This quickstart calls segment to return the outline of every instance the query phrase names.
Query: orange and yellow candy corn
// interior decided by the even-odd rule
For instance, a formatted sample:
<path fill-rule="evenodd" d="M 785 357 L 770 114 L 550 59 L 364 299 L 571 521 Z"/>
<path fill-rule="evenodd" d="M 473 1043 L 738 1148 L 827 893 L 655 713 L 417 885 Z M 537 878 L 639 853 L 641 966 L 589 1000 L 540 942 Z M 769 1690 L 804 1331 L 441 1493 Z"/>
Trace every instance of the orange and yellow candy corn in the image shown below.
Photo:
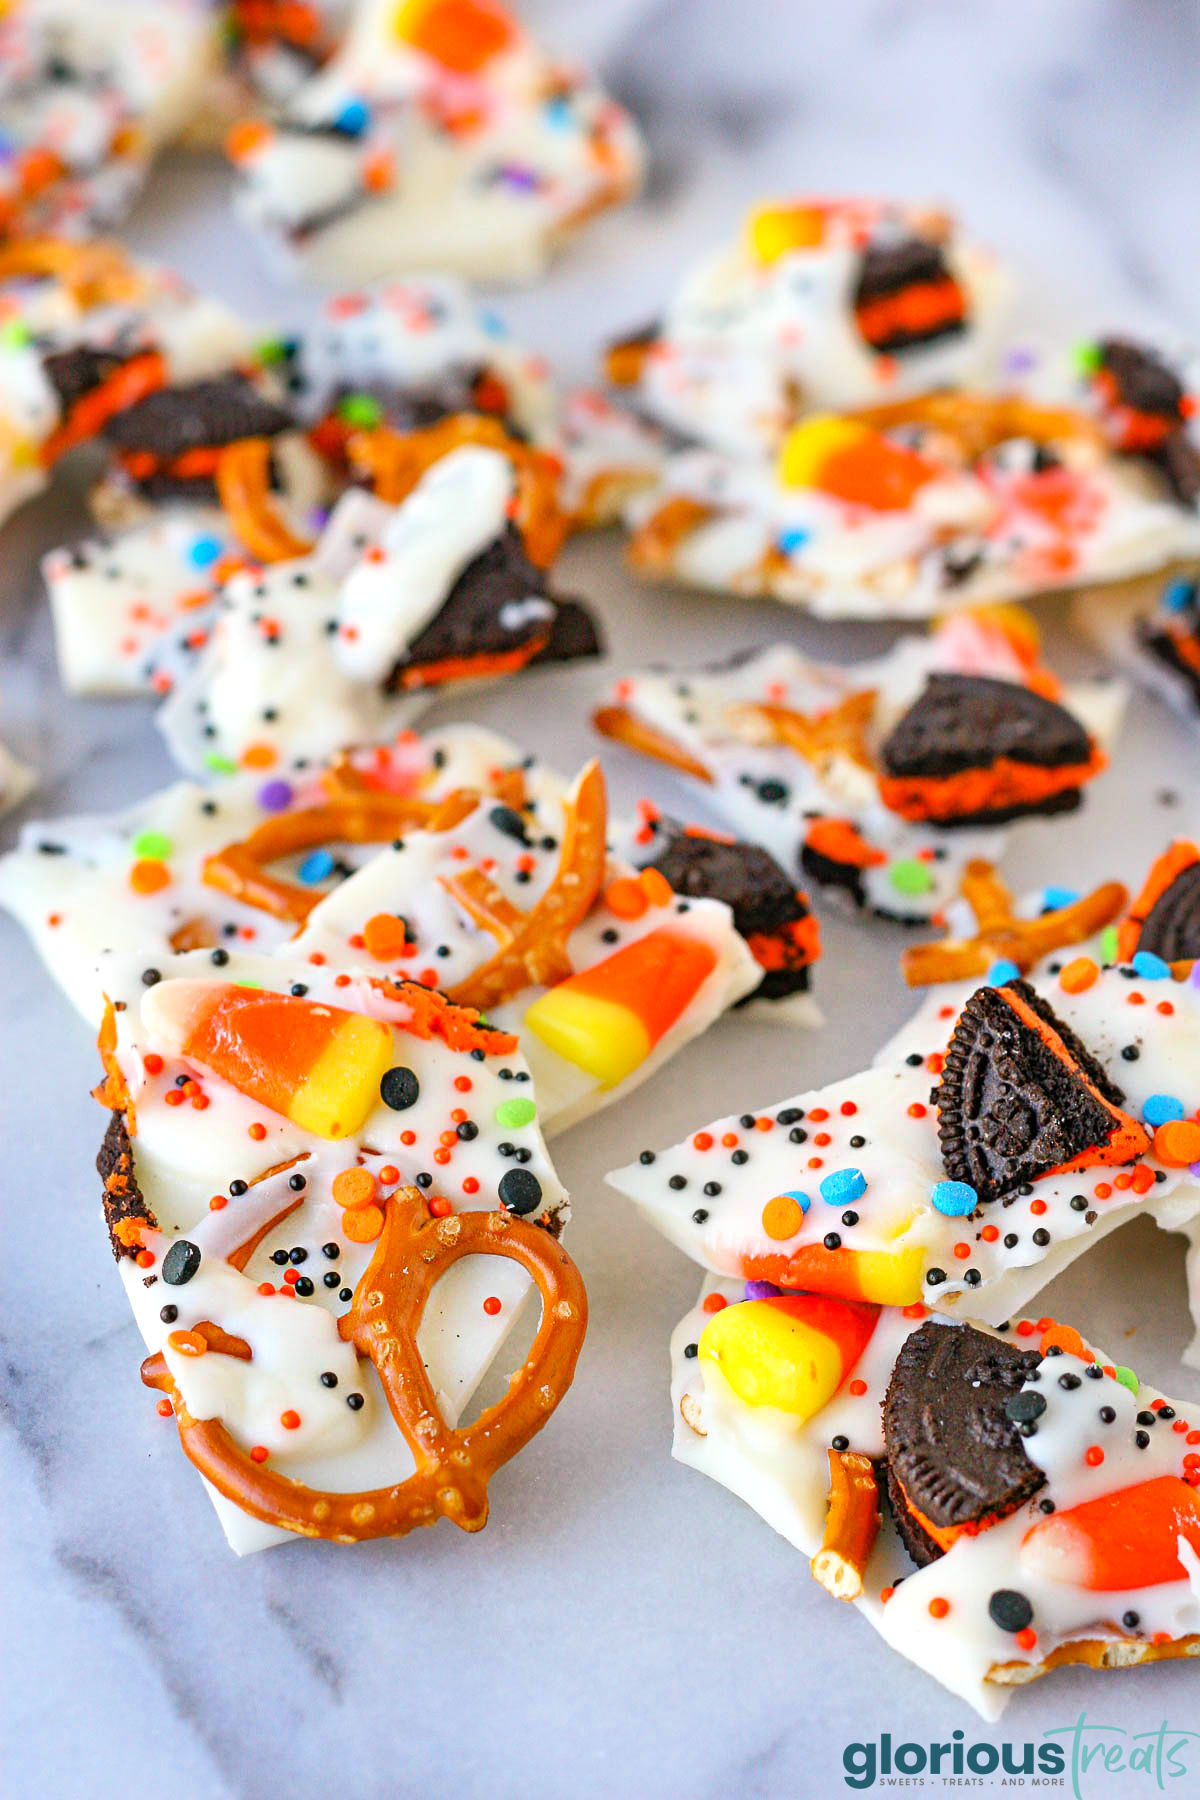
<path fill-rule="evenodd" d="M 914 451 L 852 418 L 819 414 L 793 427 L 782 444 L 778 465 L 779 480 L 788 488 L 812 488 L 844 501 L 881 511 L 903 510 L 910 506 L 916 493 L 936 475 L 936 469 Z"/>
<path fill-rule="evenodd" d="M 1048 1517 L 1031 1528 L 1022 1541 L 1021 1561 L 1034 1571 L 1055 1580 L 1095 1591 L 1121 1591 L 1187 1579 L 1187 1572 L 1177 1552 L 1180 1537 L 1200 1554 L 1200 1494 L 1180 1477 L 1167 1475 L 1117 1490 Z"/>
<path fill-rule="evenodd" d="M 524 1025 L 549 1048 L 608 1087 L 614 1086 L 641 1065 L 686 1009 L 717 964 L 717 954 L 708 944 L 682 933 L 662 927 L 636 939 L 600 963 L 571 976 L 538 998 L 527 1011 Z"/>
<path fill-rule="evenodd" d="M 704 1366 L 717 1369 L 738 1398 L 749 1406 L 769 1406 L 803 1419 L 811 1418 L 827 1404 L 857 1362 L 873 1332 L 878 1315 L 877 1307 L 815 1295 L 803 1294 L 768 1298 L 730 1305 L 713 1315 L 700 1337 L 697 1355 Z"/>
<path fill-rule="evenodd" d="M 152 988 L 143 1001 L 142 1018 L 155 1039 L 205 1067 L 243 1093 L 307 1131 L 331 1140 L 346 1137 L 359 1129 L 379 1099 L 380 1081 L 394 1060 L 391 1028 L 381 1021 L 326 1004 L 228 983 L 175 979 Z"/>

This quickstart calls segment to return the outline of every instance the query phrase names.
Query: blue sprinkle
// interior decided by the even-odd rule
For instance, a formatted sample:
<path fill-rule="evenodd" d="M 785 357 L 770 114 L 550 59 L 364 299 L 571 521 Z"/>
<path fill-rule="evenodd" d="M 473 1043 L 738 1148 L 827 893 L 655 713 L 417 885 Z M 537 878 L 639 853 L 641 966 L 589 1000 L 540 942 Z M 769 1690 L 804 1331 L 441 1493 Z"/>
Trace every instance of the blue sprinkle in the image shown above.
<path fill-rule="evenodd" d="M 750 1301 L 779 1296 L 784 1291 L 778 1286 L 768 1281 L 762 1280 L 748 1280 L 745 1284 L 744 1300 Z"/>
<path fill-rule="evenodd" d="M 556 128 L 565 129 L 570 127 L 573 121 L 569 99 L 563 95 L 555 95 L 545 103 L 544 111 L 547 122 Z"/>
<path fill-rule="evenodd" d="M 969 1183 L 946 1180 L 935 1184 L 930 1197 L 936 1210 L 950 1217 L 964 1217 L 973 1212 L 978 1204 L 978 1193 Z"/>
<path fill-rule="evenodd" d="M 860 1169 L 853 1168 L 835 1171 L 821 1180 L 819 1186 L 822 1199 L 832 1206 L 842 1206 L 857 1200 L 866 1192 L 867 1181 Z"/>
<path fill-rule="evenodd" d="M 1162 980 L 1171 978 L 1170 966 L 1160 957 L 1151 952 L 1138 950 L 1132 957 L 1132 966 L 1140 978 L 1147 980 Z"/>
<path fill-rule="evenodd" d="M 778 535 L 777 546 L 781 553 L 788 555 L 803 547 L 808 541 L 811 534 L 806 528 L 794 527 L 783 531 Z"/>
<path fill-rule="evenodd" d="M 484 308 L 478 315 L 479 324 L 486 335 L 499 339 L 507 338 L 508 333 L 507 326 L 497 314 Z"/>
<path fill-rule="evenodd" d="M 362 100 L 355 99 L 348 102 L 337 115 L 335 123 L 338 130 L 351 135 L 360 135 L 366 130 L 370 121 L 370 110 Z"/>
<path fill-rule="evenodd" d="M 1046 909 L 1059 910 L 1074 904 L 1079 898 L 1078 891 L 1056 886 L 1049 886 L 1044 889 L 1043 904 Z"/>
<path fill-rule="evenodd" d="M 217 561 L 222 553 L 223 547 L 221 541 L 214 536 L 196 538 L 190 547 L 188 554 L 190 562 L 197 568 L 207 568 Z"/>
<path fill-rule="evenodd" d="M 985 980 L 988 985 L 999 986 L 1020 978 L 1020 971 L 1018 967 L 1013 961 L 1006 959 L 1000 959 L 991 965 L 987 972 Z"/>
<path fill-rule="evenodd" d="M 328 850 L 320 849 L 312 852 L 305 857 L 298 870 L 299 879 L 306 884 L 317 884 L 332 874 L 334 867 L 334 859 Z"/>
<path fill-rule="evenodd" d="M 1169 583 L 1163 593 L 1161 603 L 1164 610 L 1168 612 L 1184 612 L 1193 604 L 1197 593 L 1197 583 L 1182 579 L 1178 579 Z"/>
<path fill-rule="evenodd" d="M 1147 1124 L 1155 1128 L 1167 1122 L 1182 1120 L 1186 1117 L 1186 1111 L 1182 1102 L 1171 1095 L 1157 1093 L 1150 1096 L 1146 1101 L 1143 1108 L 1143 1116 Z"/>

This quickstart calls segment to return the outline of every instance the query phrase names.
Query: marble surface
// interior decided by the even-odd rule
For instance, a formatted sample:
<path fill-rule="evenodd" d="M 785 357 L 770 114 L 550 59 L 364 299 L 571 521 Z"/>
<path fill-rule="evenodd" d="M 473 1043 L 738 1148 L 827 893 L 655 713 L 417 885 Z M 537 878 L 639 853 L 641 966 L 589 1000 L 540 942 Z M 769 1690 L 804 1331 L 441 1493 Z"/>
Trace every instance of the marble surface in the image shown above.
<path fill-rule="evenodd" d="M 560 1140 L 556 1156 L 577 1208 L 569 1242 L 589 1282 L 593 1323 L 575 1387 L 548 1430 L 495 1481 L 493 1521 L 480 1539 L 439 1530 L 351 1551 L 299 1542 L 238 1563 L 137 1373 L 141 1350 L 107 1257 L 91 1165 L 102 1118 L 86 1099 L 95 1053 L 8 920 L 0 920 L 8 1274 L 0 1452 L 7 1504 L 0 1587 L 8 1625 L 0 1756 L 14 1794 L 192 1800 L 485 1797 L 759 1795 L 818 1800 L 843 1791 L 842 1746 L 889 1731 L 898 1738 L 1032 1741 L 1081 1713 L 1127 1734 L 1196 1721 L 1196 1666 L 1173 1665 L 1107 1679 L 1067 1673 L 1017 1698 L 1001 1727 L 988 1729 L 819 1592 L 796 1556 L 737 1501 L 670 1462 L 666 1344 L 699 1275 L 602 1185 L 602 1171 L 730 1106 L 759 1104 L 852 1070 L 909 1009 L 895 974 L 899 935 L 828 916 L 818 992 L 830 1022 L 821 1034 L 731 1020 L 634 1099 Z M 601 221 L 540 290 L 503 301 L 516 329 L 582 376 L 597 337 L 651 315 L 680 265 L 758 194 L 802 185 L 944 197 L 1039 276 L 1043 304 L 1091 326 L 1149 321 L 1200 331 L 1200 251 L 1193 218 L 1200 170 L 1200 15 L 1183 5 L 891 0 L 803 8 L 764 0 L 552 0 L 529 8 L 563 46 L 595 59 L 645 119 L 656 164 L 646 201 L 623 217 Z M 77 504 L 63 495 L 5 527 L 0 571 L 7 737 L 42 770 L 39 814 L 110 806 L 159 785 L 170 773 L 144 707 L 65 701 L 56 690 L 34 556 L 79 524 Z M 1119 759 L 1081 816 L 1022 831 L 1008 867 L 1015 881 L 1100 879 L 1127 845 L 1132 871 L 1196 814 L 1196 743 L 1148 699 L 1136 705 Z M 622 575 L 611 539 L 573 546 L 563 573 L 606 617 L 614 664 L 669 654 L 685 661 L 786 634 L 825 654 L 874 653 L 888 631 L 814 626 L 771 606 L 649 594 Z M 1047 1292 L 1044 1303 L 1171 1390 L 1200 1404 L 1200 1378 L 1176 1360 L 1187 1330 L 1181 1245 L 1143 1222 L 1110 1239 Z M 179 158 L 160 170 L 130 236 L 266 321 L 304 322 L 312 300 L 274 286 L 222 207 L 223 175 L 212 165 Z M 581 666 L 492 691 L 472 714 L 568 765 L 594 748 L 581 719 L 605 672 Z M 671 790 L 616 753 L 608 759 L 616 803 Z M 1092 1774 L 1085 1793 L 1153 1793 L 1153 1776 Z M 1091 666 L 1048 609 L 1051 644 L 1074 668 Z"/>

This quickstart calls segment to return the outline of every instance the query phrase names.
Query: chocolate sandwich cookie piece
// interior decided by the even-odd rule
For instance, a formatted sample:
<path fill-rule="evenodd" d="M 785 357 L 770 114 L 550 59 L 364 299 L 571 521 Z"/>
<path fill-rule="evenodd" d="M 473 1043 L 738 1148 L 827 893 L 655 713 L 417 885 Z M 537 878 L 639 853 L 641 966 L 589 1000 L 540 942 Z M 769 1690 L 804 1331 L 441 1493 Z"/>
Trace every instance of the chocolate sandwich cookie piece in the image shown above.
<path fill-rule="evenodd" d="M 1117 447 L 1129 453 L 1145 455 L 1158 467 L 1173 497 L 1190 506 L 1200 497 L 1200 451 L 1187 434 L 1188 398 L 1181 380 L 1165 360 L 1148 347 L 1130 340 L 1113 338 L 1101 340 L 1096 347 L 1095 385 L 1106 409 Z"/>
<path fill-rule="evenodd" d="M 929 675 L 923 692 L 892 729 L 881 747 L 881 796 L 890 809 L 912 818 L 928 818 L 944 826 L 1002 822 L 1031 813 L 1046 814 L 1075 809 L 1080 801 L 1080 785 L 1098 770 L 1095 751 L 1085 727 L 1065 707 L 1020 683 L 984 676 L 940 672 Z M 994 790 L 977 778 L 991 772 L 995 775 Z"/>
<path fill-rule="evenodd" d="M 463 570 L 436 616 L 425 626 L 393 668 L 385 685 L 390 693 L 464 677 L 518 669 L 548 651 L 552 642 L 558 606 L 548 592 L 545 574 L 530 561 L 518 532 L 510 523 L 501 536 Z M 582 642 L 579 609 L 565 621 L 558 660 L 567 655 L 572 640 Z"/>
<path fill-rule="evenodd" d="M 1181 679 L 1196 708 L 1200 712 L 1200 582 L 1179 580 L 1170 583 L 1156 612 L 1151 616 L 1137 621 L 1135 628 L 1138 642 L 1143 650 Z"/>
<path fill-rule="evenodd" d="M 962 1008 L 947 1050 L 941 1082 L 930 1097 L 936 1106 L 943 1164 L 949 1179 L 969 1183 L 983 1203 L 994 1201 L 1095 1151 L 1094 1161 L 1132 1162 L 1149 1147 L 1145 1131 L 1119 1108 L 1124 1096 L 1095 1057 L 1027 981 L 1014 981 L 1003 986 L 979 988 Z"/>
<path fill-rule="evenodd" d="M 869 244 L 863 253 L 853 304 L 860 331 L 871 348 L 881 354 L 892 354 L 964 332 L 967 322 L 966 296 L 949 269 L 940 246 L 931 240 L 914 235 Z"/>
<path fill-rule="evenodd" d="M 59 400 L 63 416 L 68 417 L 80 400 L 103 385 L 121 370 L 136 352 L 126 353 L 79 344 L 66 349 L 50 352 L 43 358 L 42 367 Z"/>
<path fill-rule="evenodd" d="M 577 600 L 556 598 L 553 603 L 555 608 L 548 640 L 530 659 L 530 666 L 584 659 L 603 654 L 604 643 L 596 621 L 585 605 Z"/>
<path fill-rule="evenodd" d="M 903 1543 L 919 1567 L 937 1559 L 959 1535 L 1008 1515 L 1039 1491 L 1047 1477 L 1025 1452 L 1019 1420 L 1021 1391 L 1042 1358 L 969 1325 L 943 1324 L 929 1320 L 905 1340 L 894 1365 L 882 1408 L 888 1472 L 888 1492 Z"/>
<path fill-rule="evenodd" d="M 162 388 L 108 422 L 103 435 L 119 452 L 126 470 L 147 498 L 192 498 L 203 500 L 213 497 L 216 453 L 234 443 L 251 438 L 274 438 L 294 427 L 291 414 L 242 375 L 232 374 L 187 385 Z"/>
<path fill-rule="evenodd" d="M 145 1200 L 134 1172 L 132 1145 L 125 1114 L 113 1111 L 95 1164 L 103 1182 L 103 1208 L 113 1254 L 118 1263 L 123 1257 L 137 1255 L 138 1234 L 125 1229 L 130 1226 L 143 1226 L 152 1230 L 158 1230 L 156 1217 Z"/>
<path fill-rule="evenodd" d="M 1173 872 L 1145 912 L 1132 949 L 1148 952 L 1169 963 L 1200 959 L 1200 853 L 1186 861 L 1187 846 L 1181 844 L 1170 858 Z"/>
<path fill-rule="evenodd" d="M 773 856 L 754 844 L 694 833 L 673 821 L 659 817 L 653 824 L 657 841 L 654 857 L 644 866 L 660 872 L 678 896 L 718 899 L 730 907 L 737 931 L 747 942 L 765 972 L 759 986 L 739 1004 L 755 998 L 778 999 L 809 989 L 811 964 L 819 953 L 819 930 L 804 895 L 796 890 Z"/>

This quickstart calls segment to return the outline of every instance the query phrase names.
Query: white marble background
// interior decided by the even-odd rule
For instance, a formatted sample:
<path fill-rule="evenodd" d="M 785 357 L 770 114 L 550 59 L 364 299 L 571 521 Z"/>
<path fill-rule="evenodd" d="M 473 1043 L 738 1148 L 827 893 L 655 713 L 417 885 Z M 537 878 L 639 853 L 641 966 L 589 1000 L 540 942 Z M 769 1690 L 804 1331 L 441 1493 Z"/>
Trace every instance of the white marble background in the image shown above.
<path fill-rule="evenodd" d="M 576 1387 L 548 1430 L 496 1482 L 494 1519 L 481 1539 L 439 1530 L 354 1551 L 299 1543 L 238 1564 L 136 1372 L 141 1350 L 106 1257 L 91 1164 L 102 1119 L 84 1096 L 95 1075 L 92 1047 L 9 923 L 0 921 L 5 1238 L 3 1420 L 5 1656 L 0 1761 L 19 1800 L 259 1800 L 431 1800 L 767 1796 L 772 1800 L 823 1800 L 842 1792 L 841 1747 L 874 1736 L 1026 1740 L 1081 1713 L 1129 1733 L 1197 1722 L 1195 1664 L 1103 1678 L 1069 1674 L 1017 1698 L 1001 1730 L 986 1728 L 818 1592 L 798 1558 L 739 1503 L 669 1461 L 665 1340 L 696 1288 L 696 1273 L 601 1186 L 602 1170 L 731 1106 L 760 1104 L 849 1071 L 905 1014 L 893 936 L 828 919 L 819 988 L 831 1025 L 808 1037 L 738 1020 L 688 1054 L 628 1107 L 571 1133 L 557 1152 L 577 1205 L 571 1242 L 592 1293 L 593 1324 Z M 836 5 L 764 0 L 542 0 L 525 8 L 564 49 L 595 60 L 645 121 L 655 161 L 647 199 L 623 217 L 602 221 L 541 289 L 503 302 L 515 326 L 574 375 L 586 375 L 597 338 L 652 315 L 683 260 L 734 223 L 750 197 L 797 187 L 885 191 L 949 201 L 1038 280 L 1043 304 L 1078 328 L 1146 322 L 1200 332 L 1200 10 L 1185 1 L 842 0 Z M 27 512 L 0 537 L 0 607 L 8 736 L 42 768 L 41 812 L 112 806 L 168 778 L 159 742 L 141 707 L 62 701 L 54 681 L 33 556 L 80 522 L 64 500 Z M 1137 706 L 1119 763 L 1078 818 L 1026 830 L 1010 866 L 1016 879 L 1105 877 L 1125 845 L 1134 872 L 1196 808 L 1196 743 L 1147 701 Z M 1187 1326 L 1180 1245 L 1138 1225 L 1100 1247 L 1044 1301 L 1165 1385 L 1200 1402 L 1199 1379 L 1176 1364 Z M 881 645 L 887 633 L 813 626 L 773 608 L 648 594 L 629 583 L 605 541 L 573 548 L 565 575 L 604 612 L 616 664 L 669 651 L 684 661 L 785 633 L 831 655 Z M 312 302 L 273 284 L 222 208 L 223 176 L 214 166 L 178 159 L 159 172 L 130 236 L 264 320 L 303 324 Z M 581 715 L 604 675 L 581 667 L 485 695 L 474 714 L 568 764 L 592 749 Z M 1152 1777 L 1091 1775 L 1084 1793 L 1121 1800 L 1156 1791 Z M 614 798 L 627 804 L 644 778 L 614 757 Z M 1081 660 L 1050 619 L 1053 648 Z"/>

